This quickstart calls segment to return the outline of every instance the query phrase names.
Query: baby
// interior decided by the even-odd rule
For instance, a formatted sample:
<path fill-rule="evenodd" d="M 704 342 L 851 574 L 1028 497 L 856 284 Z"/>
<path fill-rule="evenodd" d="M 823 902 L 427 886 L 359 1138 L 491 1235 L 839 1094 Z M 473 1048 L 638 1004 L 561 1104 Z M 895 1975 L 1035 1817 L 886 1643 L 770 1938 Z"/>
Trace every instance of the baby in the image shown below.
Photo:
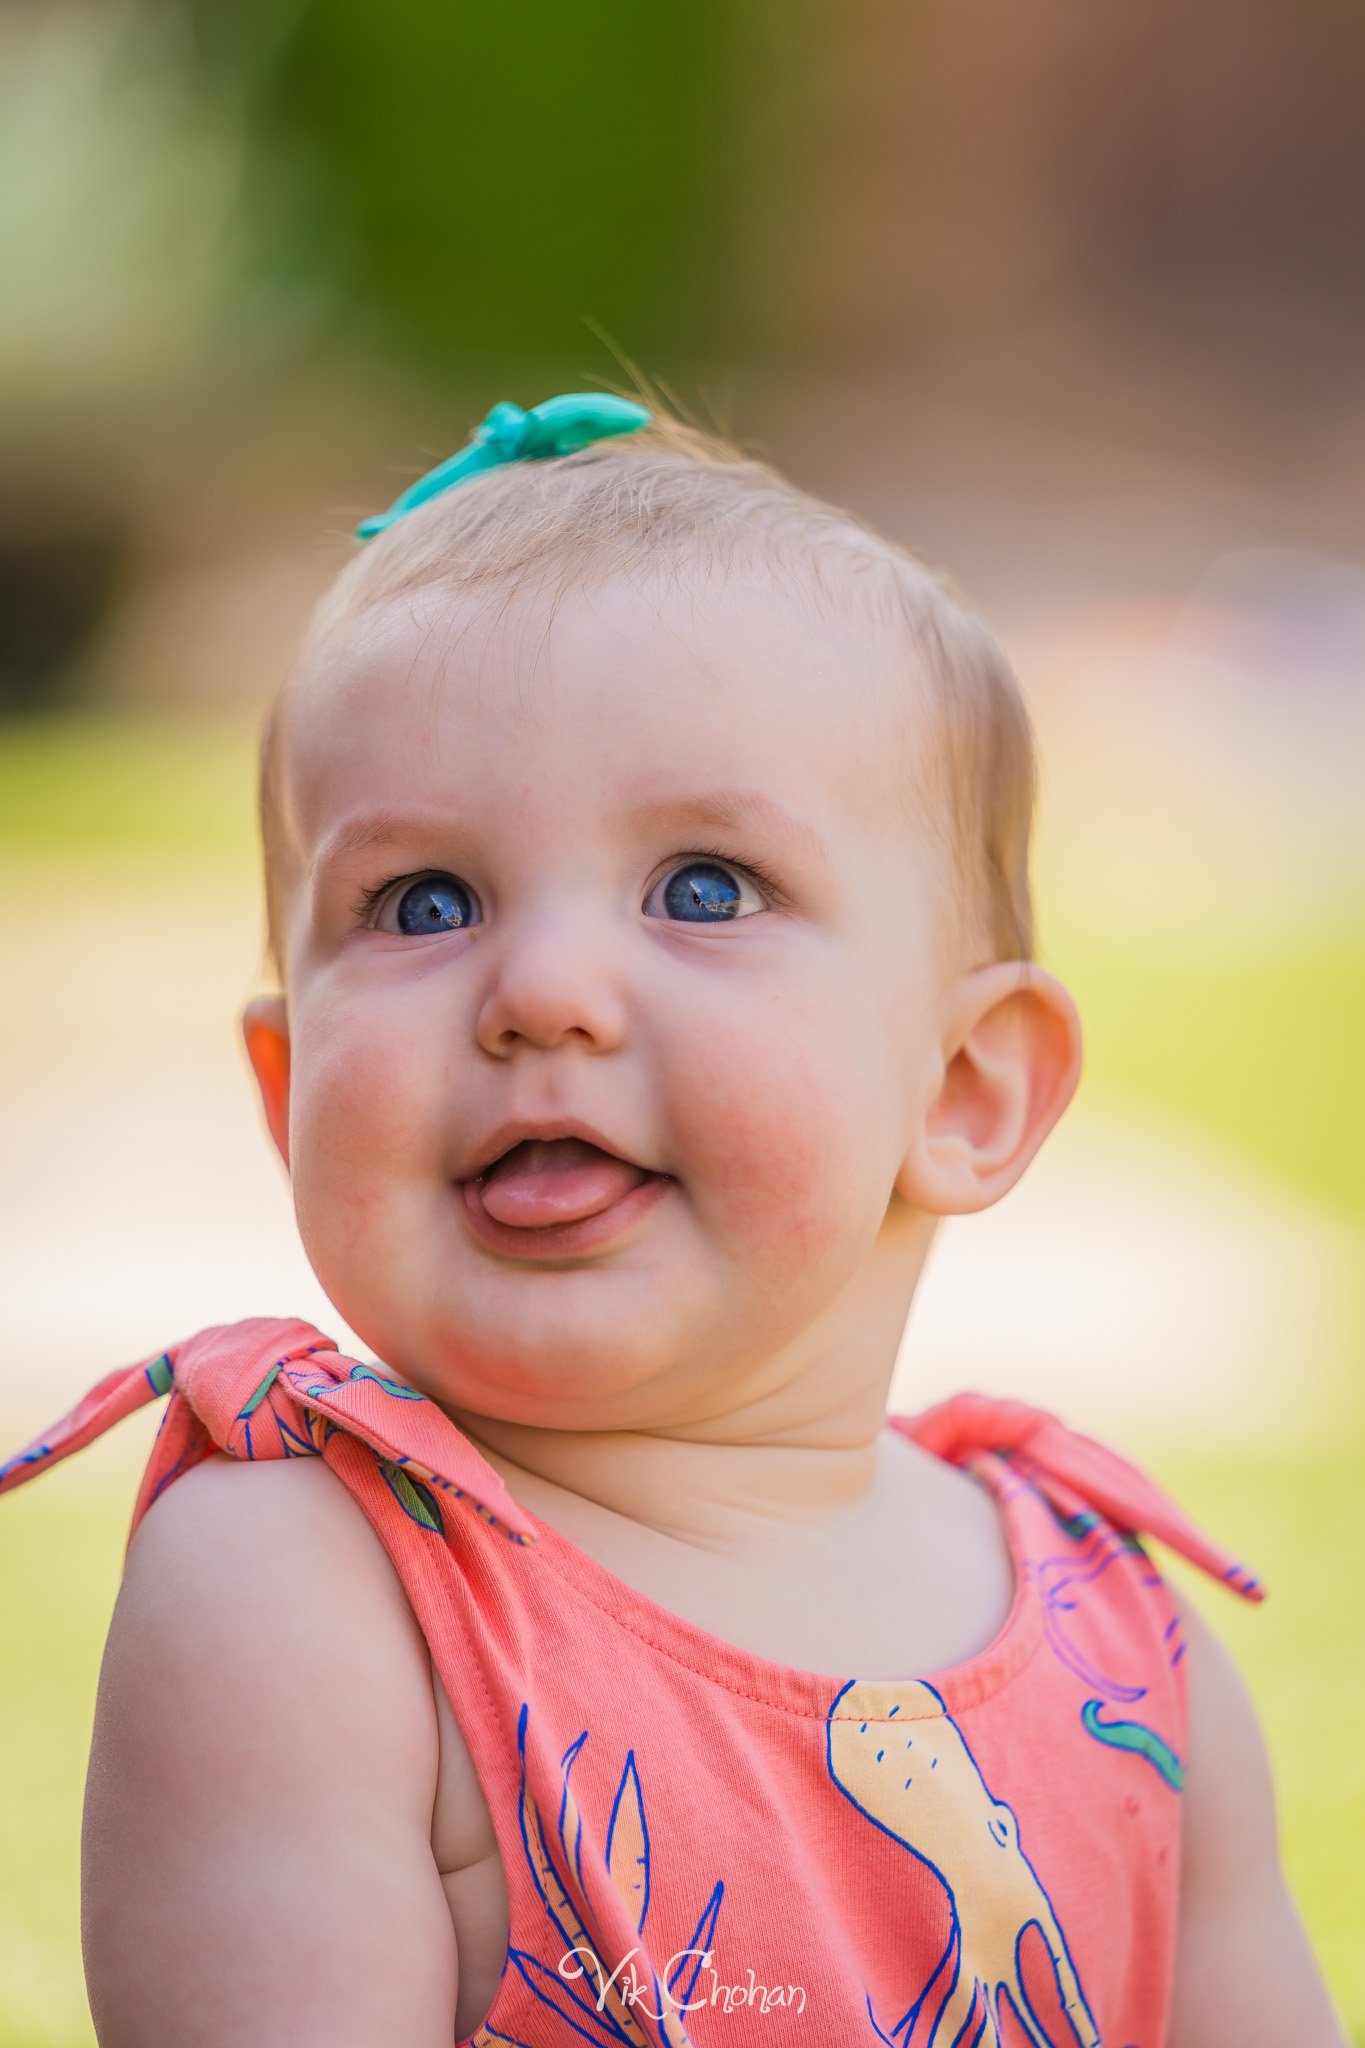
<path fill-rule="evenodd" d="M 206 1332 L 111 1377 L 0 1475 L 16 1485 L 156 1394 L 171 1398 L 144 1483 L 102 1672 L 86 1810 L 83 1938 L 102 2048 L 610 2048 L 893 2045 L 897 2048 L 1327 2048 L 1344 2040 L 1279 1869 L 1268 1765 L 1250 1704 L 1222 1649 L 1155 1571 L 1140 1536 L 1154 1534 L 1252 1598 L 1258 1587 L 1125 1460 L 1025 1404 L 965 1394 L 915 1417 L 886 1415 L 896 1350 L 939 1219 L 988 1207 L 1017 1182 L 1076 1088 L 1080 1030 L 1066 989 L 1034 963 L 1027 865 L 1034 775 L 1029 725 L 1008 666 L 983 624 L 921 563 L 724 443 L 624 400 L 572 396 L 492 413 L 467 449 L 402 496 L 322 599 L 263 735 L 261 790 L 270 952 L 281 993 L 248 1004 L 243 1036 L 312 1268 L 374 1360 L 347 1360 L 310 1324 L 265 1318 Z"/>

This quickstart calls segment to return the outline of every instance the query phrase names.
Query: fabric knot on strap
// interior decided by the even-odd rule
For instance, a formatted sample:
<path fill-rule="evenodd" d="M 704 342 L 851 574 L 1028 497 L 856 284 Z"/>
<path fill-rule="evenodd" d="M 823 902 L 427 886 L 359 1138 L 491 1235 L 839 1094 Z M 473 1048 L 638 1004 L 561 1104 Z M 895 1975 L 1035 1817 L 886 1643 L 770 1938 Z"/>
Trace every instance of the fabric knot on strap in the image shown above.
<path fill-rule="evenodd" d="M 1203 1534 L 1170 1497 L 1125 1458 L 1093 1438 L 1069 1428 L 1048 1411 L 1014 1400 L 998 1399 L 976 1392 L 963 1392 L 904 1420 L 907 1432 L 921 1445 L 947 1461 L 961 1465 L 982 1453 L 995 1453 L 1044 1495 L 1064 1518 L 1099 1513 L 1119 1530 L 1152 1535 L 1248 1600 L 1262 1601 L 1265 1590 L 1251 1572 Z"/>
<path fill-rule="evenodd" d="M 338 1432 L 370 1447 L 395 1498 L 411 1518 L 438 1534 L 444 1525 L 436 1501 L 441 1494 L 460 1501 L 513 1542 L 534 1544 L 538 1532 L 494 1469 L 433 1401 L 375 1367 L 346 1357 L 313 1324 L 297 1319 L 253 1318 L 204 1330 L 163 1352 L 107 1375 L 66 1415 L 0 1468 L 0 1493 L 23 1483 L 101 1435 L 132 1411 L 163 1395 L 170 1395 L 133 1512 L 130 1539 L 144 1513 L 172 1480 L 217 1449 L 244 1461 L 323 1455 Z"/>

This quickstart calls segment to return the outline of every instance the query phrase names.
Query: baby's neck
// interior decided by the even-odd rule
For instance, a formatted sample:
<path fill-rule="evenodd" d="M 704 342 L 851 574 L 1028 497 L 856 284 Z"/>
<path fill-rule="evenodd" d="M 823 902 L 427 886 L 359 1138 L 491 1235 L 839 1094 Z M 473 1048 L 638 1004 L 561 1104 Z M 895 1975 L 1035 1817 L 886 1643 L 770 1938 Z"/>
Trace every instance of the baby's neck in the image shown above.
<path fill-rule="evenodd" d="M 663 1430 L 559 1431 L 530 1427 L 451 1408 L 446 1410 L 504 1480 L 517 1502 L 572 1538 L 592 1520 L 626 1524 L 717 1555 L 748 1559 L 839 1521 L 870 1494 L 877 1477 L 885 1409 L 884 1399 L 853 1416 L 845 1405 L 822 1426 L 813 1417 L 760 1441 L 744 1439 L 744 1413 L 729 1416 L 702 1435 L 683 1428 Z"/>

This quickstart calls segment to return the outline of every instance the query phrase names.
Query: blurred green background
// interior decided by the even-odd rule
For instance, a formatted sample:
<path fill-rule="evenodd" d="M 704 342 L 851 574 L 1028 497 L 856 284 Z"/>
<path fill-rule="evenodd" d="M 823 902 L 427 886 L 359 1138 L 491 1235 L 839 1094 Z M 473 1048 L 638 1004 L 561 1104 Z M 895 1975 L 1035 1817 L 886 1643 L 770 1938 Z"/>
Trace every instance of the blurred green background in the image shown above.
<path fill-rule="evenodd" d="M 8 999 L 0 1014 L 0 1456 L 19 1446 L 105 1372 L 205 1323 L 247 1313 L 303 1313 L 344 1334 L 310 1281 L 246 1082 L 233 1016 L 258 979 L 260 927 L 252 813 L 255 725 L 315 596 L 350 553 L 350 526 L 459 441 L 492 401 L 622 380 L 622 357 L 952 574 L 1014 655 L 1038 723 L 1045 767 L 1037 881 L 1044 956 L 1077 993 L 1089 1041 L 1083 1096 L 1015 1197 L 935 1261 L 897 1383 L 899 1408 L 966 1380 L 1041 1401 L 1138 1455 L 1272 1590 L 1254 1612 L 1174 1569 L 1228 1639 L 1259 1705 L 1277 1774 L 1286 1867 L 1338 2001 L 1365 2043 L 1365 1765 L 1350 1731 L 1365 1678 L 1364 1338 L 1365 550 L 1364 16 L 1331 0 L 1163 0 L 1118 14 L 994 0 L 655 6 L 260 0 L 14 0 L 0 16 L 0 923 Z M 6 1659 L 0 1689 L 0 2048 L 90 2048 L 77 1932 L 79 1814 L 99 1658 L 151 1414 L 0 1507 Z"/>

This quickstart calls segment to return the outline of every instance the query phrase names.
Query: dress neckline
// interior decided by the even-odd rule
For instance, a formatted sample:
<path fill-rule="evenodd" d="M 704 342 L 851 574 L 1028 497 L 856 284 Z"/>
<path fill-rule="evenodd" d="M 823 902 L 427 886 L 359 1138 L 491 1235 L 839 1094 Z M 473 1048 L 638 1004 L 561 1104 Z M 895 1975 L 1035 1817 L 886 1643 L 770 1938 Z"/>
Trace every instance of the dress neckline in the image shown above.
<path fill-rule="evenodd" d="M 1043 1615 L 1033 1572 L 1028 1568 L 1022 1485 L 1003 1457 L 984 1447 L 955 1462 L 985 1483 L 1000 1514 L 1014 1575 L 1014 1597 L 1000 1630 L 981 1651 L 954 1666 L 895 1679 L 862 1679 L 858 1674 L 813 1672 L 786 1665 L 720 1637 L 641 1592 L 528 1508 L 524 1510 L 538 1537 L 523 1555 L 532 1572 L 540 1562 L 614 1622 L 714 1685 L 782 1711 L 827 1720 L 836 1697 L 857 1678 L 860 1720 L 884 1693 L 889 1708 L 911 1683 L 928 1687 L 942 1699 L 944 1711 L 956 1713 L 990 1696 L 1010 1680 L 1032 1654 L 1043 1634 Z M 908 1416 L 889 1415 L 885 1426 L 915 1440 Z"/>

